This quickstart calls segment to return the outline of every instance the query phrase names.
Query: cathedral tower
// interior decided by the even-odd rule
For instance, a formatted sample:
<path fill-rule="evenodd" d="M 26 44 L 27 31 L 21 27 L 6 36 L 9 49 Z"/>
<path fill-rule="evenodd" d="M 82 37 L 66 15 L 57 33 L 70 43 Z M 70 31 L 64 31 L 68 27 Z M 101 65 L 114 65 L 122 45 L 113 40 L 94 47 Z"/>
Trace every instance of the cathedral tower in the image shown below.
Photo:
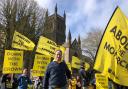
<path fill-rule="evenodd" d="M 59 45 L 60 45 L 64 44 L 66 37 L 65 33 L 66 31 L 66 23 L 65 25 L 66 18 L 65 10 L 64 13 L 63 17 L 59 15 L 58 16 L 57 9 L 58 11 L 57 5 L 56 3 L 54 14 L 53 14 L 49 16 L 48 17 L 48 12 L 47 10 L 45 17 L 46 15 L 46 20 L 45 20 L 43 32 L 43 36 L 48 38 L 52 40 L 58 44 Z"/>

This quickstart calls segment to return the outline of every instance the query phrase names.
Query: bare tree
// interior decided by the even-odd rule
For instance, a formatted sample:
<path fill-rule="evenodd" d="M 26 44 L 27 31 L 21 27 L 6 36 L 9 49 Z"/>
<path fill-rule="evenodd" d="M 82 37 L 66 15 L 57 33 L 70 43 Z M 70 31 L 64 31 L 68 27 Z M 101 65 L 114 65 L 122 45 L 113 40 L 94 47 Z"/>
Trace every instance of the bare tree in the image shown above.
<path fill-rule="evenodd" d="M 1 0 L 0 3 L 0 23 L 4 26 L 5 26 L 6 33 L 7 38 L 6 43 L 6 49 L 10 49 L 11 48 L 11 44 L 9 43 L 11 43 L 14 31 L 14 30 L 18 30 L 18 31 L 31 39 L 31 40 L 35 41 L 36 32 L 37 34 L 38 32 L 38 31 L 42 29 L 44 20 L 44 12 L 45 10 L 39 7 L 35 1 L 33 0 Z"/>
<path fill-rule="evenodd" d="M 5 32 L 1 30 L 0 31 L 0 51 L 3 51 L 5 43 L 5 35 L 4 37 L 5 33 Z"/>
<path fill-rule="evenodd" d="M 88 33 L 85 39 L 84 37 L 82 40 L 82 46 L 83 52 L 87 54 L 90 58 L 94 60 L 95 59 L 95 55 L 100 42 L 100 41 L 102 34 L 102 30 L 101 30 L 97 28 L 96 29 L 92 28 L 94 29 L 91 29 L 90 33 L 89 31 Z"/>
<path fill-rule="evenodd" d="M 45 12 L 46 10 L 40 7 L 39 6 L 34 0 L 0 0 L 0 23 L 5 29 L 4 28 L 6 36 L 5 48 L 8 49 L 12 49 L 11 46 L 13 35 L 15 30 L 16 30 L 26 36 L 30 39 L 36 44 L 41 33 L 43 28 L 45 17 Z M 29 60 L 31 60 L 32 61 L 30 64 L 31 66 L 31 63 L 33 63 L 33 58 L 32 59 L 34 53 L 32 52 L 26 52 L 25 50 L 25 55 L 24 60 L 28 62 L 25 63 L 27 67 Z"/>

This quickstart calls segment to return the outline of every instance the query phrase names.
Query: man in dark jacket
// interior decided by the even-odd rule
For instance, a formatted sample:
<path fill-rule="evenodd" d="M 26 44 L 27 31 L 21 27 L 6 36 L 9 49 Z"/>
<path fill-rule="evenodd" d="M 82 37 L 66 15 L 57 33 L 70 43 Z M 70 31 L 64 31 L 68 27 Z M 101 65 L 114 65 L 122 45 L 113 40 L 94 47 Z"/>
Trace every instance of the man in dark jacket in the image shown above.
<path fill-rule="evenodd" d="M 88 89 L 86 88 L 87 84 L 87 77 L 85 69 L 85 65 L 84 67 L 85 63 L 83 61 L 81 64 L 81 67 L 79 71 L 79 74 L 81 78 L 82 85 L 82 89 Z"/>
<path fill-rule="evenodd" d="M 27 89 L 28 85 L 28 84 L 32 84 L 32 82 L 28 76 L 28 70 L 26 68 L 23 70 L 23 74 L 19 76 L 18 81 L 18 89 Z"/>
<path fill-rule="evenodd" d="M 48 66 L 44 77 L 43 88 L 46 89 L 67 89 L 67 85 L 66 87 L 67 83 L 67 78 L 70 79 L 71 78 L 71 74 L 65 62 L 61 60 L 62 58 L 62 51 L 61 50 L 57 50 L 55 54 L 55 58 Z"/>
<path fill-rule="evenodd" d="M 1 83 L 4 83 L 4 88 L 1 89 L 16 89 L 17 87 L 17 79 L 16 79 L 14 74 L 3 74 Z"/>

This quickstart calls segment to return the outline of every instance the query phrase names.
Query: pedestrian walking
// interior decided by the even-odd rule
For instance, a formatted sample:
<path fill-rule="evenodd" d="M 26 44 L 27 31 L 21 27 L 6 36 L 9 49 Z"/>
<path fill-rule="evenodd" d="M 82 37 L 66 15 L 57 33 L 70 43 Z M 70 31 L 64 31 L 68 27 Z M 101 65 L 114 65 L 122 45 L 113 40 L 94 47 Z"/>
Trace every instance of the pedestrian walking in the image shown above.
<path fill-rule="evenodd" d="M 80 76 L 77 75 L 76 78 L 76 89 L 81 89 L 82 87 Z"/>
<path fill-rule="evenodd" d="M 83 62 L 82 61 L 81 66 L 79 72 L 80 78 L 81 76 L 82 89 L 87 89 L 87 74 L 86 76 L 85 65 L 84 67 L 85 63 Z"/>
<path fill-rule="evenodd" d="M 28 84 L 32 84 L 32 82 L 29 77 L 28 74 L 28 70 L 26 68 L 23 70 L 23 74 L 19 76 L 18 81 L 18 89 L 27 89 L 28 85 Z"/>
<path fill-rule="evenodd" d="M 42 77 L 40 75 L 38 78 L 37 76 L 34 82 L 34 89 L 42 89 L 43 85 L 42 87 Z"/>
<path fill-rule="evenodd" d="M 43 86 L 44 89 L 67 89 L 67 79 L 71 79 L 71 75 L 70 71 L 67 66 L 65 62 L 63 61 L 62 60 L 62 51 L 61 50 L 57 50 L 55 53 L 55 58 L 54 59 L 48 66 L 44 77 Z"/>
<path fill-rule="evenodd" d="M 1 83 L 4 84 L 2 88 L 3 89 L 16 89 L 17 87 L 17 80 L 14 74 L 3 74 L 1 79 Z"/>

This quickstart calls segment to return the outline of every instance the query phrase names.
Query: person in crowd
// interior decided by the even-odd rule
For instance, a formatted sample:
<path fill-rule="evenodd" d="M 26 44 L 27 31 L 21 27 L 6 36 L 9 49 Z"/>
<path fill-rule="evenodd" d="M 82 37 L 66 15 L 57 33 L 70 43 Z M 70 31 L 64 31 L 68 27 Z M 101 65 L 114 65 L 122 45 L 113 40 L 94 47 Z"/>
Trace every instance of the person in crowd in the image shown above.
<path fill-rule="evenodd" d="M 4 83 L 4 87 L 1 88 L 3 89 L 16 89 L 17 87 L 17 79 L 16 79 L 14 74 L 3 74 L 1 79 L 1 83 Z"/>
<path fill-rule="evenodd" d="M 76 89 L 81 89 L 82 88 L 80 76 L 77 75 L 76 78 Z"/>
<path fill-rule="evenodd" d="M 28 74 L 28 70 L 26 68 L 23 70 L 23 74 L 19 76 L 18 81 L 18 89 L 27 89 L 28 85 L 28 84 L 32 84 L 32 82 L 29 77 Z"/>
<path fill-rule="evenodd" d="M 90 82 L 90 85 L 94 88 L 92 89 L 96 89 L 96 81 L 95 76 Z M 110 89 L 111 89 L 111 88 L 110 87 Z"/>
<path fill-rule="evenodd" d="M 72 78 L 69 83 L 68 89 L 76 89 L 76 79 L 73 75 Z"/>
<path fill-rule="evenodd" d="M 71 81 L 71 84 L 72 88 L 70 89 L 76 89 L 76 84 L 77 82 L 75 77 L 73 77 Z"/>
<path fill-rule="evenodd" d="M 87 89 L 87 85 L 86 81 L 87 75 L 86 77 L 85 65 L 84 67 L 85 63 L 83 62 L 81 62 L 81 66 L 79 72 L 79 73 L 81 80 L 82 85 L 82 89 Z"/>
<path fill-rule="evenodd" d="M 67 79 L 71 79 L 71 75 L 70 71 L 67 66 L 65 62 L 61 60 L 62 58 L 62 51 L 61 50 L 57 50 L 55 53 L 55 57 L 53 61 L 49 64 L 45 73 L 43 84 L 43 89 L 58 89 L 56 88 L 61 89 L 67 89 Z"/>
<path fill-rule="evenodd" d="M 37 76 L 34 82 L 34 89 L 42 89 L 42 77 L 40 75 L 38 78 Z"/>

